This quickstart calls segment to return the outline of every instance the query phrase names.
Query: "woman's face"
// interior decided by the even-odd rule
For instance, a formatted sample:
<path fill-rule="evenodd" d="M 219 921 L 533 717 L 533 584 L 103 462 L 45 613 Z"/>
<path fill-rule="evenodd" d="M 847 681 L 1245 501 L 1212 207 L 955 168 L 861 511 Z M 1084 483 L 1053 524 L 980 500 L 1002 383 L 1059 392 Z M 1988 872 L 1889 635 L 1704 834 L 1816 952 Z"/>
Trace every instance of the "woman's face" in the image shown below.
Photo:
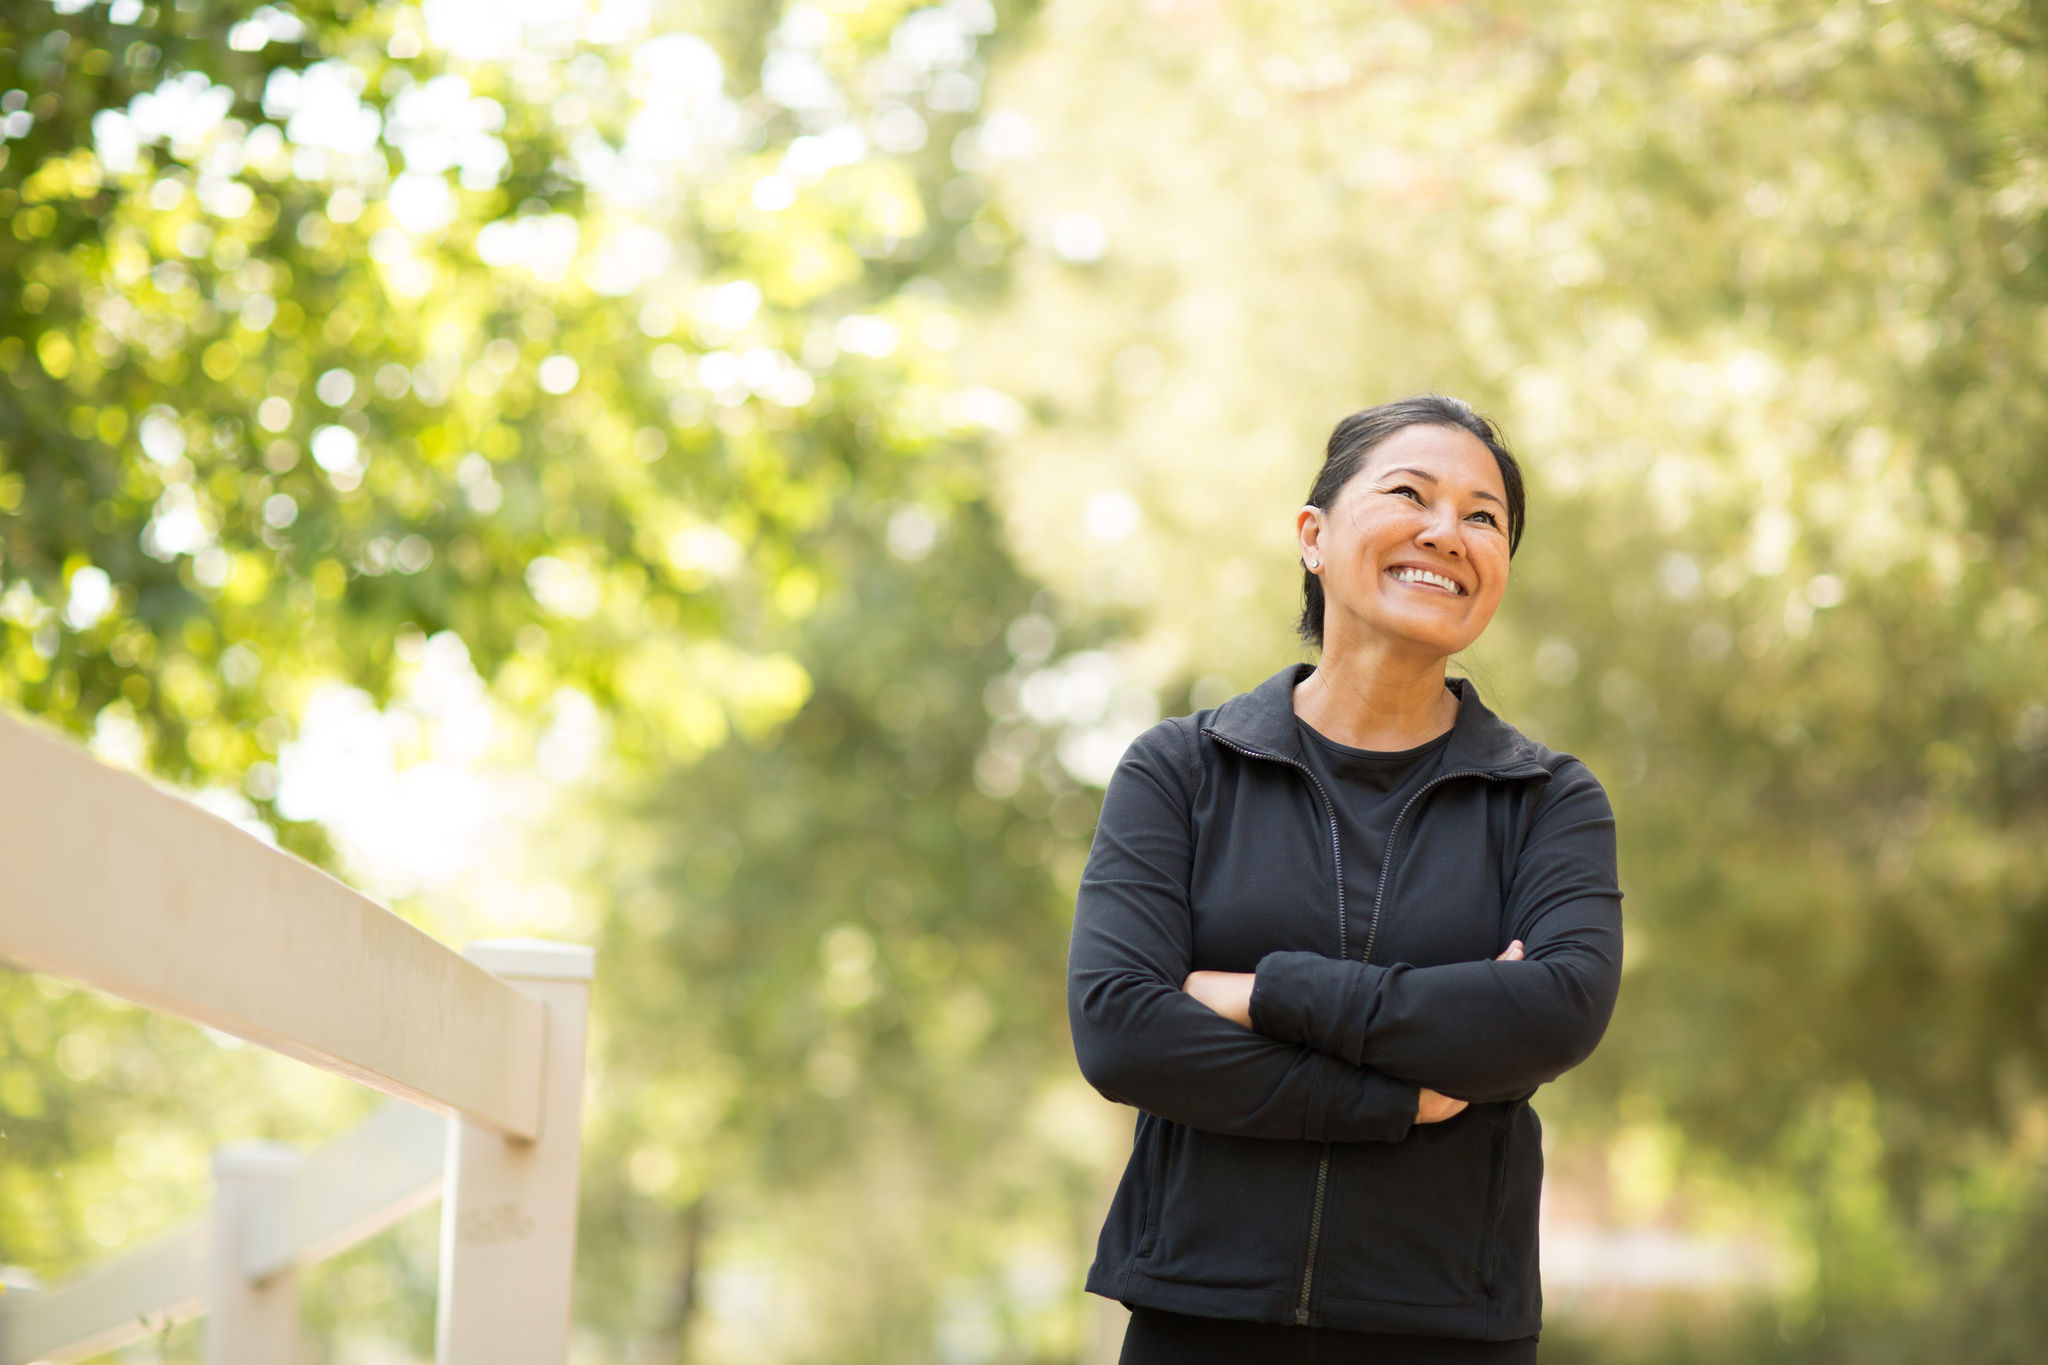
<path fill-rule="evenodd" d="M 1446 657 L 1469 646 L 1489 623 L 1504 593 L 1509 573 L 1508 515 L 1505 488 L 1495 457 L 1481 441 L 1460 428 L 1418 424 L 1403 428 L 1377 445 L 1327 508 L 1303 507 L 1296 527 L 1304 562 L 1315 567 L 1325 594 L 1324 653 L 1379 636 Z"/>

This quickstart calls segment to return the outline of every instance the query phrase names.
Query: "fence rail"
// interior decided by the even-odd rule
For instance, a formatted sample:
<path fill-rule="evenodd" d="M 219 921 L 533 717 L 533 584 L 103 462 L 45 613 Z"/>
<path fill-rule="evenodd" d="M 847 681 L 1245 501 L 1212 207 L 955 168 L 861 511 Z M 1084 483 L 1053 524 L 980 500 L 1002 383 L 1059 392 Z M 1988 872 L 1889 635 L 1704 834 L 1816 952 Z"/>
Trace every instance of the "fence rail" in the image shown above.
<path fill-rule="evenodd" d="M 539 1123 L 543 1010 L 536 1001 L 324 872 L 133 774 L 106 767 L 72 744 L 11 719 L 0 721 L 0 863 L 7 867 L 0 921 L 0 958 L 242 1037 L 418 1105 L 463 1117 L 512 1137 L 533 1137 Z"/>
<path fill-rule="evenodd" d="M 439 1196 L 443 1205 L 436 1361 L 558 1365 L 567 1354 L 590 949 L 531 940 L 483 941 L 459 954 L 323 872 L 137 776 L 106 767 L 67 741 L 0 715 L 0 959 L 243 1037 L 396 1097 L 356 1130 L 313 1154 L 269 1144 L 238 1144 L 215 1154 L 216 1195 L 210 1214 L 66 1285 L 0 1297 L 0 1365 L 79 1358 L 206 1312 L 209 1365 L 279 1365 L 296 1355 L 297 1269 L 356 1243 Z"/>
<path fill-rule="evenodd" d="M 315 1263 L 373 1235 L 441 1196 L 449 1121 L 409 1105 L 391 1102 L 343 1138 L 304 1157 L 266 1143 L 222 1150 L 221 1161 L 230 1168 L 273 1163 L 288 1177 L 283 1218 L 258 1227 L 236 1246 L 238 1274 L 252 1284 Z M 208 1252 L 213 1219 L 196 1218 L 109 1266 L 53 1290 L 27 1294 L 0 1312 L 0 1365 L 80 1357 L 113 1348 L 152 1330 L 202 1315 L 207 1301 Z"/>

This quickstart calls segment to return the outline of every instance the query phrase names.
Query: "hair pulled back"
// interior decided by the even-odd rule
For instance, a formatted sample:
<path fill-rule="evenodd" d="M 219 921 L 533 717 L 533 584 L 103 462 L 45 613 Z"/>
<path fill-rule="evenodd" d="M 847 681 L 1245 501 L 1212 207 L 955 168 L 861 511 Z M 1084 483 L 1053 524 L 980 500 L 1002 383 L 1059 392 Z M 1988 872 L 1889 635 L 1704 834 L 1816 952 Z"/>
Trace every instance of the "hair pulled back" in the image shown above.
<path fill-rule="evenodd" d="M 1465 430 L 1487 447 L 1497 463 L 1506 493 L 1507 525 L 1510 558 L 1518 547 L 1524 527 L 1525 492 L 1521 469 L 1495 425 L 1462 400 L 1445 395 L 1425 394 L 1391 401 L 1352 414 L 1339 421 L 1329 437 L 1325 460 L 1307 497 L 1307 504 L 1327 510 L 1377 445 L 1404 428 L 1417 425 L 1433 425 Z M 1304 566 L 1304 606 L 1296 629 L 1304 640 L 1322 647 L 1326 602 L 1320 578 Z"/>

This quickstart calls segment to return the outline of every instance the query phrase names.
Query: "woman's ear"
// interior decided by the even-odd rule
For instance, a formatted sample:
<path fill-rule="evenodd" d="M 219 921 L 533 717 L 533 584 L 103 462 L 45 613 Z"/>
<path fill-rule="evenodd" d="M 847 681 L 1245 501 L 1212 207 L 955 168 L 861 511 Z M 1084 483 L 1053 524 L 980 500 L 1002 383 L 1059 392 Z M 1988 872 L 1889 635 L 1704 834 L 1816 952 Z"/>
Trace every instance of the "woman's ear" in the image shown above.
<path fill-rule="evenodd" d="M 1321 510 L 1312 505 L 1304 505 L 1297 514 L 1297 547 L 1302 563 L 1312 571 L 1319 569 L 1322 556 L 1320 542 L 1322 527 Z"/>

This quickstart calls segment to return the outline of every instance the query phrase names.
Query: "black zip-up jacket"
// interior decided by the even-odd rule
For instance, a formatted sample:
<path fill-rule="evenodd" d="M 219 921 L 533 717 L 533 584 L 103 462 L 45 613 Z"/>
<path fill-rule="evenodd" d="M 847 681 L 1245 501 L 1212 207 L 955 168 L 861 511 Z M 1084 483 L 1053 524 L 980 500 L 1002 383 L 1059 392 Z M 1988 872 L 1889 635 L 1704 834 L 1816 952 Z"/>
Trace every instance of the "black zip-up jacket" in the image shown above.
<path fill-rule="evenodd" d="M 1437 776 L 1414 795 L 1392 825 L 1374 903 L 1346 905 L 1333 801 L 1302 764 L 1291 692 L 1310 667 L 1297 663 L 1220 707 L 1162 721 L 1133 742 L 1111 779 L 1078 895 L 1067 978 L 1071 1029 L 1082 1074 L 1105 1096 L 1140 1109 L 1132 1155 L 1101 1234 L 1087 1289 L 1129 1303 L 1218 1318 L 1499 1340 L 1528 1336 L 1541 1328 L 1536 1226 L 1543 1157 L 1531 1093 L 1592 1053 L 1613 1011 L 1621 964 L 1621 927 L 1611 806 L 1585 765 L 1528 739 L 1485 708 L 1468 679 L 1449 680 L 1460 706 Z M 1180 988 L 1193 970 L 1255 971 L 1250 1030 L 1212 1011 Z M 1449 1121 L 1413 1124 L 1420 1085 L 1472 1102 Z M 1525 961 L 1492 961 L 1516 937 L 1525 942 Z"/>

